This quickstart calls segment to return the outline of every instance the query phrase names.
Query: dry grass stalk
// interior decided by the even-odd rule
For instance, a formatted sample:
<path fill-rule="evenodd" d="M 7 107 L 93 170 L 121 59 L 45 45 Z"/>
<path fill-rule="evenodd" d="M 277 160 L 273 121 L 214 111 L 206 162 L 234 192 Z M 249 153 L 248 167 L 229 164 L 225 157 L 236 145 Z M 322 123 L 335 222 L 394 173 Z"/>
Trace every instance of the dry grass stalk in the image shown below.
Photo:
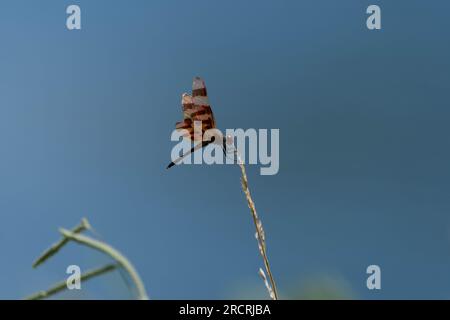
<path fill-rule="evenodd" d="M 262 223 L 258 216 L 256 210 L 255 205 L 251 197 L 250 191 L 248 187 L 248 181 L 244 164 L 240 157 L 236 152 L 238 163 L 240 167 L 242 176 L 241 178 L 242 188 L 247 200 L 252 216 L 256 231 L 255 236 L 258 243 L 259 250 L 261 255 L 263 259 L 266 272 L 260 268 L 259 270 L 259 274 L 262 278 L 269 293 L 270 297 L 274 300 L 278 300 L 278 295 L 275 282 L 271 271 L 269 261 L 267 255 L 265 240 L 265 235 Z M 267 273 L 269 280 L 267 280 L 266 273 Z"/>

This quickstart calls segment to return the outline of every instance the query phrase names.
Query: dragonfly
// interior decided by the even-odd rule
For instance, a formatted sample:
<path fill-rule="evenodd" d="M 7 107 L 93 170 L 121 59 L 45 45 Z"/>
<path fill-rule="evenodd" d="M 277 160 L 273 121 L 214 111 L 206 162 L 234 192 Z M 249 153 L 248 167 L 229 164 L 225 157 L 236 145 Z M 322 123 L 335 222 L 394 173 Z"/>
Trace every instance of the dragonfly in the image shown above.
<path fill-rule="evenodd" d="M 216 124 L 212 110 L 209 102 L 205 83 L 203 79 L 199 77 L 194 77 L 192 85 L 192 95 L 185 93 L 182 94 L 182 99 L 181 99 L 183 115 L 183 121 L 176 123 L 176 130 L 185 130 L 183 137 L 198 143 L 190 150 L 169 164 L 166 169 L 169 169 L 181 161 L 187 156 L 196 151 L 203 148 L 212 143 L 215 143 L 221 146 L 226 156 L 227 137 L 221 137 L 224 139 L 217 139 L 213 135 L 210 140 L 202 141 L 203 135 L 208 129 L 216 129 Z M 200 132 L 195 132 L 194 122 L 198 122 L 201 121 Z"/>

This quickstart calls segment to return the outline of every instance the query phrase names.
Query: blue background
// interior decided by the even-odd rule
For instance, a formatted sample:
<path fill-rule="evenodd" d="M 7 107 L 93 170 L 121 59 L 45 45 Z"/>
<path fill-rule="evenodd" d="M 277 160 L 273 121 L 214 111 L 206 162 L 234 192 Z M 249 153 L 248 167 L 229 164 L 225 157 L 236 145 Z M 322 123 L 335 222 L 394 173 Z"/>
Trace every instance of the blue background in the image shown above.
<path fill-rule="evenodd" d="M 333 291 L 339 296 L 368 299 L 419 298 L 450 299 L 450 166 L 449 137 L 450 5 L 448 1 L 205 1 L 2 1 L 0 10 L 0 298 L 18 299 L 66 277 L 65 268 L 74 263 L 84 270 L 110 261 L 102 255 L 72 243 L 39 269 L 33 270 L 30 263 L 48 246 L 58 239 L 57 227 L 73 227 L 86 215 L 102 238 L 123 252 L 136 266 L 152 299 L 266 298 L 267 294 L 256 270 L 263 265 L 257 250 L 251 217 L 240 187 L 240 172 L 236 166 L 181 166 L 165 171 L 174 142 L 169 141 L 175 122 L 181 120 L 180 95 L 189 90 L 193 76 L 200 75 L 205 79 L 219 128 L 280 128 L 280 170 L 277 176 L 259 176 L 259 166 L 248 167 L 251 190 L 266 231 L 269 256 L 282 298 L 308 297 L 316 290 Z M 63 294 L 57 297 L 88 298 L 132 298 L 118 272 L 88 282 L 80 292 Z M 82 11 L 82 31 L 67 31 L 65 10 L 69 4 L 79 4 Z M 370 292 L 366 287 L 366 268 L 375 263 L 382 269 L 382 290 Z M 382 31 L 369 31 L 366 27 L 366 8 L 371 4 L 381 5 Z"/>

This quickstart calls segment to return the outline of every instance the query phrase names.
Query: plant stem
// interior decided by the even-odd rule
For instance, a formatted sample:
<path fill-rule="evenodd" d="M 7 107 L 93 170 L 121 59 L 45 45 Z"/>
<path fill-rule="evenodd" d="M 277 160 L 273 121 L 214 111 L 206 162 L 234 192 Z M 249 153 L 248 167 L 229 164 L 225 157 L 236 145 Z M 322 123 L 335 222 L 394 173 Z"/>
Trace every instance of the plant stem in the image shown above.
<path fill-rule="evenodd" d="M 108 255 L 114 259 L 123 269 L 127 271 L 135 285 L 138 294 L 138 298 L 142 300 L 147 300 L 149 299 L 142 281 L 139 276 L 137 272 L 133 266 L 126 257 L 125 257 L 118 251 L 112 247 L 108 244 L 91 238 L 87 236 L 75 233 L 65 229 L 58 229 L 62 235 L 68 239 L 87 246 L 102 252 Z"/>
<path fill-rule="evenodd" d="M 35 260 L 32 265 L 33 269 L 37 267 L 55 254 L 67 243 L 69 239 L 65 237 L 62 238 L 62 239 L 52 245 L 46 250 L 42 253 L 42 255 Z M 86 230 L 92 229 L 87 219 L 83 217 L 80 223 L 80 224 L 75 227 L 71 230 L 71 232 L 76 233 L 80 233 Z"/>
<path fill-rule="evenodd" d="M 260 253 L 263 259 L 265 268 L 269 278 L 270 286 L 266 280 L 264 273 L 262 269 L 260 269 L 260 275 L 262 276 L 270 296 L 274 300 L 278 300 L 278 294 L 276 286 L 271 270 L 267 254 L 265 242 L 265 236 L 262 223 L 257 214 L 256 210 L 255 205 L 251 197 L 249 188 L 248 187 L 248 181 L 244 164 L 240 157 L 236 152 L 238 159 L 238 163 L 241 169 L 242 179 L 241 179 L 243 191 L 246 197 L 252 216 L 253 220 L 256 230 L 256 240 L 257 238 Z"/>
<path fill-rule="evenodd" d="M 27 300 L 38 300 L 46 298 L 67 289 L 67 281 L 60 281 L 50 288 L 44 291 L 40 291 L 33 294 L 25 298 Z M 117 268 L 117 264 L 109 264 L 102 267 L 87 271 L 80 276 L 80 281 L 85 281 L 97 276 L 113 271 Z"/>

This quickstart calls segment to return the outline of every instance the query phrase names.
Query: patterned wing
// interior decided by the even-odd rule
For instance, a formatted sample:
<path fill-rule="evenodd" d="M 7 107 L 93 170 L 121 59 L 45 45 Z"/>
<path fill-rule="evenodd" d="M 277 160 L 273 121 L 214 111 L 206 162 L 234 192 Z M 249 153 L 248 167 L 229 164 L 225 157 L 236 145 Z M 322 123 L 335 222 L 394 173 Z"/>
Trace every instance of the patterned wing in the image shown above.
<path fill-rule="evenodd" d="M 205 131 L 216 127 L 213 113 L 209 103 L 205 83 L 200 77 L 196 77 L 193 79 L 192 92 L 192 96 L 185 93 L 182 96 L 182 108 L 184 117 L 184 121 L 176 123 L 176 129 L 184 129 L 189 132 L 184 136 L 193 140 L 197 140 L 194 134 L 194 121 L 201 121 L 202 125 L 201 129 L 202 131 L 201 136 L 199 132 L 200 141 L 202 135 Z"/>

